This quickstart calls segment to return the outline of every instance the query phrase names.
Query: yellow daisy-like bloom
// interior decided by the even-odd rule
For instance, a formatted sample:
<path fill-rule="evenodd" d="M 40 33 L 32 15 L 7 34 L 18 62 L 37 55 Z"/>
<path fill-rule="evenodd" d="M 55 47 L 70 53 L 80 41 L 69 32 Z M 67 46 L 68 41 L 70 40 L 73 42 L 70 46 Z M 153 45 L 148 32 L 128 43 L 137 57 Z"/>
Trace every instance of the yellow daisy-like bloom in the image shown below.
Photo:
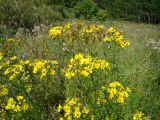
<path fill-rule="evenodd" d="M 65 113 L 64 117 L 66 117 L 70 116 L 71 112 L 71 107 L 69 105 L 65 105 L 63 108 L 63 109 Z"/>
<path fill-rule="evenodd" d="M 144 113 L 140 112 L 142 111 L 137 111 L 133 116 L 132 120 L 148 120 L 146 119 L 148 118 L 144 117 Z"/>
<path fill-rule="evenodd" d="M 23 96 L 17 96 L 17 100 L 19 101 L 24 99 Z"/>
<path fill-rule="evenodd" d="M 58 26 L 51 28 L 48 32 L 49 36 L 52 38 L 58 37 L 57 36 L 62 34 L 63 30 L 63 27 L 59 26 Z"/>
<path fill-rule="evenodd" d="M 76 119 L 80 118 L 81 114 L 80 109 L 79 107 L 75 107 L 74 109 L 74 113 L 73 113 L 75 118 L 78 118 Z"/>

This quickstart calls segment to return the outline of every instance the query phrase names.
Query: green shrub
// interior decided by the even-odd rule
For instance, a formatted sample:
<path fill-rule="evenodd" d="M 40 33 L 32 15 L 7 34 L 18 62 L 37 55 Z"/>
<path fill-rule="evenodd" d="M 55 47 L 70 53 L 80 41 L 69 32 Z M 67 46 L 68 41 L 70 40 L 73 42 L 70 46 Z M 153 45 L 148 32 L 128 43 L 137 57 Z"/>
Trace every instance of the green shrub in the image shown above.
<path fill-rule="evenodd" d="M 84 0 L 80 2 L 75 6 L 76 13 L 75 11 L 75 14 L 77 18 L 80 18 L 88 20 L 104 20 L 106 16 L 106 15 L 105 11 L 97 7 L 97 5 L 91 0 Z"/>
<path fill-rule="evenodd" d="M 48 6 L 46 1 L 38 0 L 29 0 L 25 1 L 19 0 L 16 1 L 12 0 L 2 0 L 0 3 L 1 4 L 0 7 L 1 11 L 0 12 L 1 17 L 0 19 L 2 23 L 7 25 L 8 26 L 12 26 L 17 28 L 22 27 L 31 28 L 35 25 L 43 23 L 46 24 L 50 23 L 52 21 L 58 20 L 62 20 L 63 18 L 60 12 L 61 11 L 56 10 L 54 6 L 50 5 L 49 4 Z"/>

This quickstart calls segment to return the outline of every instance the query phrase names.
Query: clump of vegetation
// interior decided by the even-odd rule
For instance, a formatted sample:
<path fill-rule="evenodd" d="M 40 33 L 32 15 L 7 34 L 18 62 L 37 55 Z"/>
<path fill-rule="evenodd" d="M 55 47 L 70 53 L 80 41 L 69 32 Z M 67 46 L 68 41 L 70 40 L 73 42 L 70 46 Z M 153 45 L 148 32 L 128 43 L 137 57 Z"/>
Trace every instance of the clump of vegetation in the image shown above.
<path fill-rule="evenodd" d="M 80 18 L 88 20 L 95 20 L 93 21 L 100 20 L 104 20 L 106 17 L 106 12 L 98 7 L 94 2 L 95 1 L 89 0 L 82 0 L 81 2 L 77 3 L 77 5 L 75 7 L 76 12 L 75 15 L 77 18 Z"/>
<path fill-rule="evenodd" d="M 145 47 L 138 47 L 142 44 L 133 45 L 137 42 L 126 40 L 126 36 L 115 27 L 109 27 L 101 24 L 82 21 L 74 21 L 61 24 L 53 27 L 43 33 L 37 34 L 33 36 L 29 35 L 20 35 L 16 38 L 7 38 L 1 43 L 0 62 L 0 74 L 1 78 L 0 85 L 0 107 L 1 109 L 0 114 L 2 119 L 61 119 L 59 120 L 68 119 L 96 119 L 100 120 L 103 119 L 118 120 L 120 119 L 147 120 L 151 117 L 157 119 L 157 108 L 153 108 L 155 104 L 159 105 L 160 104 L 155 102 L 157 98 L 154 99 L 153 106 L 149 106 L 151 110 L 148 107 L 149 99 L 151 99 L 147 94 L 153 95 L 152 90 L 154 80 L 148 80 L 154 76 L 150 76 L 149 71 L 151 69 L 148 58 L 150 54 Z M 136 49 L 142 50 L 146 54 L 143 56 L 136 52 Z M 141 60 L 141 65 L 137 66 L 139 63 L 134 60 Z M 144 72 L 143 65 L 146 67 Z M 146 87 L 149 88 L 145 93 Z M 142 99 L 143 97 L 143 101 L 138 101 Z M 137 78 L 139 82 L 137 83 Z"/>
<path fill-rule="evenodd" d="M 26 28 L 30 29 L 37 25 L 43 24 L 47 25 L 48 24 L 52 22 L 50 21 L 58 21 L 63 20 L 63 19 L 62 15 L 58 7 L 58 5 L 53 5 L 55 4 L 49 5 L 48 6 L 47 1 L 37 0 L 30 0 L 26 1 L 16 0 L 9 1 L 11 0 L 2 0 L 1 2 L 0 0 L 1 5 L 0 6 L 1 10 L 0 13 L 1 17 L 0 19 L 2 23 L 10 27 L 11 26 L 15 28 Z"/>

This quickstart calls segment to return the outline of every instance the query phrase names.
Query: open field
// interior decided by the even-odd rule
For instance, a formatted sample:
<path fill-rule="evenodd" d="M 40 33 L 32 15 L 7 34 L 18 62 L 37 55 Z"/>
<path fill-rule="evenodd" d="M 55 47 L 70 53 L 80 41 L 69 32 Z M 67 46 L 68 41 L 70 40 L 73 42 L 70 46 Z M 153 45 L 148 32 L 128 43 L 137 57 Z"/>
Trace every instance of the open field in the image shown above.
<path fill-rule="evenodd" d="M 53 27 L 41 26 L 37 26 L 31 33 L 20 28 L 15 35 L 8 38 L 0 39 L 0 78 L 0 111 L 1 119 L 11 120 L 11 118 L 17 120 L 53 120 L 72 120 L 82 120 L 80 119 L 89 120 L 160 120 L 160 71 L 160 25 L 142 24 L 133 23 L 121 21 L 108 21 L 101 23 L 97 23 L 75 20 L 70 22 L 56 23 Z"/>

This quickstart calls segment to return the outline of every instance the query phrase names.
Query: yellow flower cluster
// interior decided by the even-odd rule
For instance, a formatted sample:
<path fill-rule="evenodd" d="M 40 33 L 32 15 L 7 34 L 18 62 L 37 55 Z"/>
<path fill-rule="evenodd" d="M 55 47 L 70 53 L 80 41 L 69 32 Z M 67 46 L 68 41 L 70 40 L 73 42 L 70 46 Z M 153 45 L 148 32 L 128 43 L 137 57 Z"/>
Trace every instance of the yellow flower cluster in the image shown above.
<path fill-rule="evenodd" d="M 51 60 L 47 60 L 37 59 L 33 61 L 30 65 L 33 69 L 33 74 L 38 75 L 36 74 L 40 73 L 40 77 L 41 79 L 47 75 L 47 74 L 54 75 L 55 75 L 55 68 L 57 67 L 58 63 L 57 61 Z"/>
<path fill-rule="evenodd" d="M 103 25 L 91 24 L 92 25 L 88 25 L 86 28 L 85 27 L 83 31 L 87 33 L 97 32 L 103 29 L 105 27 Z"/>
<path fill-rule="evenodd" d="M 72 120 L 74 117 L 74 119 L 78 119 L 87 117 L 87 115 L 88 115 L 90 111 L 88 107 L 82 106 L 83 105 L 79 102 L 78 98 L 69 98 L 65 101 L 64 105 L 59 104 L 58 108 L 57 106 L 57 110 L 60 114 L 62 111 L 64 112 L 61 118 L 59 119 L 62 120 L 66 119 L 68 120 Z"/>
<path fill-rule="evenodd" d="M 126 98 L 130 95 L 128 94 L 132 91 L 127 87 L 124 87 L 121 83 L 117 82 L 113 82 L 109 84 L 107 91 L 109 94 L 109 100 L 113 100 L 118 103 L 123 104 L 125 103 L 125 98 Z"/>
<path fill-rule="evenodd" d="M 70 22 L 68 23 L 64 26 L 64 31 L 66 31 L 70 29 L 72 27 L 73 23 Z"/>
<path fill-rule="evenodd" d="M 144 117 L 144 113 L 140 112 L 142 111 L 138 111 L 133 115 L 133 119 L 131 120 L 148 120 L 146 119 L 148 118 Z"/>
<path fill-rule="evenodd" d="M 33 61 L 27 60 L 20 60 L 16 58 L 18 57 L 14 56 L 10 58 L 11 59 L 3 63 L 2 64 L 1 66 L 5 69 L 3 73 L 5 75 L 9 77 L 9 80 L 13 80 L 17 78 L 21 78 L 19 79 L 25 80 L 29 79 L 30 75 L 30 74 L 27 73 L 31 73 L 35 75 L 39 75 L 40 73 L 40 79 L 41 79 L 47 75 L 55 75 L 55 69 L 57 66 L 58 62 L 53 60 L 47 60 L 37 59 Z M 30 72 L 28 71 L 31 70 Z"/>
<path fill-rule="evenodd" d="M 108 101 L 106 99 L 102 97 L 101 99 L 100 95 L 97 99 L 97 103 L 98 105 L 102 105 L 106 103 Z"/>
<path fill-rule="evenodd" d="M 96 101 L 98 105 L 102 105 L 106 103 L 108 101 L 106 100 L 111 100 L 117 103 L 124 104 L 125 102 L 125 98 L 126 98 L 130 95 L 128 94 L 132 91 L 127 87 L 124 87 L 121 83 L 117 82 L 111 82 L 113 83 L 109 83 L 109 85 L 105 85 L 101 86 L 101 87 L 97 92 L 96 90 L 97 101 Z"/>
<path fill-rule="evenodd" d="M 97 23 L 92 24 L 88 23 L 86 25 L 84 21 L 79 21 L 77 22 L 70 22 L 63 26 L 56 26 L 52 28 L 48 31 L 50 37 L 54 39 L 58 37 L 59 37 L 66 42 L 67 41 L 74 41 L 78 39 L 76 38 L 80 38 L 77 40 L 82 40 L 86 42 L 90 41 L 91 39 L 92 43 L 96 40 L 97 41 L 101 42 L 102 41 L 105 43 L 111 42 L 115 42 L 115 43 L 123 48 L 128 46 L 131 44 L 128 41 L 124 40 L 124 37 L 122 33 L 118 31 L 117 30 L 116 28 L 112 27 L 108 28 L 108 29 L 102 25 L 96 24 Z"/>
<path fill-rule="evenodd" d="M 107 30 L 107 34 L 106 37 L 102 40 L 105 42 L 117 42 L 115 43 L 119 45 L 123 48 L 130 45 L 130 43 L 128 41 L 124 40 L 123 34 L 122 33 L 117 31 L 116 28 L 111 27 Z"/>
<path fill-rule="evenodd" d="M 52 38 L 54 38 L 62 34 L 63 30 L 63 27 L 59 26 L 58 26 L 51 28 L 48 32 L 49 36 Z"/>
<path fill-rule="evenodd" d="M 9 110 L 15 112 L 27 111 L 29 108 L 28 104 L 26 102 L 26 98 L 25 100 L 23 96 L 17 96 L 16 100 L 15 101 L 13 97 L 12 99 L 12 97 L 8 99 L 7 105 L 5 107 L 6 110 Z"/>
<path fill-rule="evenodd" d="M 4 85 L 0 84 L 0 97 L 3 96 L 7 95 L 9 91 L 7 87 L 7 85 Z"/>
<path fill-rule="evenodd" d="M 76 54 L 74 58 L 71 58 L 70 63 L 69 63 L 67 68 L 65 69 L 64 70 L 65 76 L 70 79 L 71 78 L 77 75 L 79 76 L 83 76 L 86 77 L 90 75 L 94 70 L 100 70 L 109 69 L 109 63 L 107 61 L 103 60 L 97 60 L 97 59 L 92 57 L 89 55 L 85 56 L 87 57 L 83 56 L 83 54 L 81 53 L 77 53 L 79 54 Z"/>
<path fill-rule="evenodd" d="M 10 80 L 12 80 L 16 78 L 21 75 L 23 75 L 24 71 L 24 67 L 23 66 L 19 64 L 14 64 L 16 65 L 11 65 L 10 67 L 5 70 L 4 75 L 6 75 L 10 76 L 9 79 Z"/>

